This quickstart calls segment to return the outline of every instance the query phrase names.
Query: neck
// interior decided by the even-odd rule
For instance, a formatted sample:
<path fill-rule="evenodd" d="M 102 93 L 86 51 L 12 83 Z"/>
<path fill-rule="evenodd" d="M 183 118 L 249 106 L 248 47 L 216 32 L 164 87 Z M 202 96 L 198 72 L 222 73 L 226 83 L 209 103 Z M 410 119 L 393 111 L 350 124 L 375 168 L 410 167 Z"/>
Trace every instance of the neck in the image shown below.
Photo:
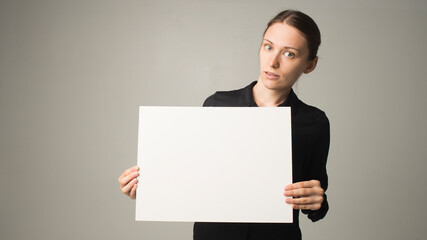
<path fill-rule="evenodd" d="M 277 90 L 268 89 L 263 85 L 262 80 L 258 80 L 252 91 L 255 102 L 259 107 L 276 107 L 282 103 L 286 101 L 289 95 L 291 88 L 287 89 Z"/>

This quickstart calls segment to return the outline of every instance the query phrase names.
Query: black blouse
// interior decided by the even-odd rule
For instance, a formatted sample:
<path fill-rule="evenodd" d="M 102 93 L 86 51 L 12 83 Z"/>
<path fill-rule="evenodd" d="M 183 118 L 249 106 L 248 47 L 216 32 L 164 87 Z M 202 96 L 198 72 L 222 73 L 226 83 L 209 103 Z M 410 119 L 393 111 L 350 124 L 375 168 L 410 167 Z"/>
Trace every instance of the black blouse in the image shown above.
<path fill-rule="evenodd" d="M 312 106 L 307 105 L 297 98 L 293 90 L 291 90 L 287 100 L 278 106 L 291 106 L 292 140 L 293 182 L 297 182 L 311 180 L 315 179 L 320 181 L 322 188 L 326 191 L 328 184 L 328 179 L 326 169 L 326 163 L 329 149 L 330 137 L 329 122 L 324 112 Z M 281 223 L 218 223 L 196 222 L 194 226 L 194 240 L 224 240 L 257 239 L 261 240 L 280 239 L 301 239 L 301 235 L 298 218 L 299 214 L 299 210 L 294 210 L 294 222 L 289 224 Z M 252 91 L 257 81 L 255 81 L 246 87 L 238 90 L 228 91 L 219 91 L 207 98 L 202 106 L 206 107 L 257 107 L 253 97 Z M 329 208 L 326 196 L 324 194 L 324 200 L 320 209 L 315 211 L 309 210 L 302 210 L 313 222 L 322 219 L 326 214 Z"/>

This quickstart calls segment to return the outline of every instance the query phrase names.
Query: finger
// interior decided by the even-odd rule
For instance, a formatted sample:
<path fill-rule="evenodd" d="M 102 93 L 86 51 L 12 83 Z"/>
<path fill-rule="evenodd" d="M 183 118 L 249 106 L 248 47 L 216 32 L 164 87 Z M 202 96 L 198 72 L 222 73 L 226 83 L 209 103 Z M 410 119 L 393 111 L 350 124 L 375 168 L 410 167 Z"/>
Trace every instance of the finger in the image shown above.
<path fill-rule="evenodd" d="M 298 189 L 285 191 L 284 196 L 291 197 L 305 197 L 315 195 L 322 195 L 323 197 L 324 192 L 322 188 L 302 188 Z"/>
<path fill-rule="evenodd" d="M 120 174 L 119 180 L 125 177 L 135 171 L 138 171 L 139 169 L 139 167 L 138 166 L 134 166 L 130 168 L 125 170 L 121 175 Z"/>
<path fill-rule="evenodd" d="M 322 204 L 317 203 L 316 204 L 312 204 L 302 205 L 294 204 L 291 206 L 293 209 L 310 210 L 316 210 L 320 209 L 321 205 Z"/>
<path fill-rule="evenodd" d="M 132 180 L 138 176 L 139 176 L 139 172 L 135 171 L 136 172 L 133 172 L 128 175 L 127 176 L 120 179 L 119 182 L 122 187 L 126 185 Z"/>
<path fill-rule="evenodd" d="M 322 203 L 323 201 L 323 196 L 317 195 L 313 195 L 313 196 L 297 198 L 287 198 L 285 201 L 286 203 L 300 205 L 313 204 L 318 203 Z"/>
<path fill-rule="evenodd" d="M 127 169 L 123 172 L 119 178 L 121 178 L 125 177 L 135 171 L 138 171 L 139 169 L 139 167 L 138 166 L 134 166 L 132 167 Z"/>
<path fill-rule="evenodd" d="M 323 195 L 323 189 L 319 187 L 314 187 L 310 188 L 302 188 L 291 190 L 289 190 L 285 191 L 284 196 L 291 197 L 301 197 L 315 195 Z"/>
<path fill-rule="evenodd" d="M 291 184 L 290 184 L 285 187 L 285 190 L 289 190 L 301 188 L 308 188 L 318 186 L 320 187 L 320 181 L 316 180 L 311 180 L 309 181 L 304 181 Z"/>
<path fill-rule="evenodd" d="M 135 199 L 136 197 L 136 191 L 138 184 L 136 183 L 132 188 L 129 195 L 131 199 Z"/>
<path fill-rule="evenodd" d="M 137 178 L 134 178 L 133 180 L 128 183 L 128 184 L 121 188 L 122 193 L 127 194 L 125 195 L 129 195 L 132 188 L 138 181 Z"/>
<path fill-rule="evenodd" d="M 313 186 L 315 187 L 299 188 L 298 188 L 290 190 L 285 190 L 284 195 L 288 197 L 300 197 L 314 195 L 323 195 L 325 192 L 322 187 L 318 186 Z M 303 185 L 302 183 L 301 186 Z"/>

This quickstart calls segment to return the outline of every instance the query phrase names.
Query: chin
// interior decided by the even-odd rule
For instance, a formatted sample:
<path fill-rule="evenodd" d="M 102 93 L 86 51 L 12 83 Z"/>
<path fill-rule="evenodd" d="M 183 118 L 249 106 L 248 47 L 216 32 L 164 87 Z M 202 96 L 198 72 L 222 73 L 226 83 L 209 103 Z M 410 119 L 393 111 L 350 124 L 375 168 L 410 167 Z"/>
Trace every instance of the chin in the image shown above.
<path fill-rule="evenodd" d="M 270 90 L 282 90 L 286 88 L 283 84 L 282 83 L 281 85 L 279 80 L 274 80 L 266 79 L 262 78 L 261 81 L 264 87 Z"/>

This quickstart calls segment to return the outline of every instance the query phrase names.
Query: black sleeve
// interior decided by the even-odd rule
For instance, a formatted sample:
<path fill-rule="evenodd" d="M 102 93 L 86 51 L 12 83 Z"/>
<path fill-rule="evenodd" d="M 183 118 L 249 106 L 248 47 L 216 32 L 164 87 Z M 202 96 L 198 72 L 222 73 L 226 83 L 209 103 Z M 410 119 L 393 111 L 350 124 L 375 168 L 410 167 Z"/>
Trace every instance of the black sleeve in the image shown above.
<path fill-rule="evenodd" d="M 203 107 L 216 106 L 215 101 L 215 94 L 214 94 L 210 96 L 204 101 L 203 106 Z"/>
<path fill-rule="evenodd" d="M 315 179 L 320 181 L 322 189 L 326 191 L 328 186 L 328 178 L 326 168 L 326 164 L 329 150 L 330 140 L 330 129 L 329 120 L 323 112 L 321 119 L 319 121 L 319 130 L 316 138 L 314 144 L 313 151 L 311 156 L 313 160 L 310 179 Z M 308 218 L 314 222 L 324 218 L 324 217 L 328 211 L 329 207 L 326 194 L 324 194 L 324 201 L 323 201 L 320 209 L 314 211 L 312 210 L 303 210 L 302 212 L 308 215 Z"/>

